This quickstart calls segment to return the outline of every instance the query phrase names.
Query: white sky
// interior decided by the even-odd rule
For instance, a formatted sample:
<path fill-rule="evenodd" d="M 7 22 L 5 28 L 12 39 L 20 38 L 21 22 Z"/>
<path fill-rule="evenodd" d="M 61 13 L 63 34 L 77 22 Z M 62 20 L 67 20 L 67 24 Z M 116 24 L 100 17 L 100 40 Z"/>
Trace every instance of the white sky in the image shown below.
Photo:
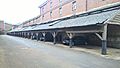
<path fill-rule="evenodd" d="M 39 8 L 38 8 L 40 4 L 41 4 L 47 0 L 0 0 L 0 20 L 4 20 L 6 23 L 15 24 L 19 24 L 34 17 L 38 16 L 40 13 Z"/>

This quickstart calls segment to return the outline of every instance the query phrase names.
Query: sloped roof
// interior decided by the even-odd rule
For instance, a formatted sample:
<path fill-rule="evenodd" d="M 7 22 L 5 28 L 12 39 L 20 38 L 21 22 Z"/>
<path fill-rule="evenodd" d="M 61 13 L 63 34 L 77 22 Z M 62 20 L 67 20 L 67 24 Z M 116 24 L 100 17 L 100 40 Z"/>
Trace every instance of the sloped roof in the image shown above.
<path fill-rule="evenodd" d="M 72 19 L 65 20 L 61 21 L 54 22 L 52 23 L 56 23 L 50 26 L 50 24 L 46 24 L 40 25 L 34 28 L 34 30 L 40 30 L 45 29 L 49 29 L 62 28 L 72 27 L 81 26 L 91 25 L 101 23 L 101 24 L 105 22 L 106 21 L 107 21 L 117 14 L 119 11 L 120 10 L 111 10 L 113 11 L 109 11 L 96 14 L 89 15 L 87 16 L 79 17 Z"/>
<path fill-rule="evenodd" d="M 116 23 L 120 24 L 120 11 L 118 14 L 113 17 L 110 21 L 112 24 L 116 24 Z"/>

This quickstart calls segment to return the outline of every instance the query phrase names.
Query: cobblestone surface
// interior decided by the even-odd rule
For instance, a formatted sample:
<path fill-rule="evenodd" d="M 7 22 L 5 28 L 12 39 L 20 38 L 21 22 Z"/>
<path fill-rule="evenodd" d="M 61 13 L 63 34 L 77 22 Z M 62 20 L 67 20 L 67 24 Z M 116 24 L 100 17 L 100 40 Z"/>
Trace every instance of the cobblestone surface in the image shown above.
<path fill-rule="evenodd" d="M 51 44 L 48 44 L 43 42 L 32 40 L 16 37 L 9 36 L 5 35 L 1 35 L 0 38 L 0 68 L 119 68 L 120 66 L 120 61 L 112 60 L 103 58 L 99 56 L 98 56 L 83 52 L 74 51 L 70 49 L 62 48 L 55 46 Z"/>

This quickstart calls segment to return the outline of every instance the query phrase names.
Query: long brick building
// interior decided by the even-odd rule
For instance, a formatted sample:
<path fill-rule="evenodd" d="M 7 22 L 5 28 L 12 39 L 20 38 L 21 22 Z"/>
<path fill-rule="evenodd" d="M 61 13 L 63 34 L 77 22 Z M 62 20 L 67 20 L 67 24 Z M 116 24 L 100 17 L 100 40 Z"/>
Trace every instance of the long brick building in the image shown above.
<path fill-rule="evenodd" d="M 40 11 L 40 15 L 38 15 L 38 16 L 24 22 L 20 25 L 20 27 L 25 26 L 33 25 L 34 24 L 38 24 L 54 20 L 62 18 L 67 17 L 74 15 L 75 15 L 89 11 L 94 9 L 99 8 L 106 5 L 112 4 L 118 2 L 120 2 L 119 0 L 47 0 L 47 1 L 40 5 L 39 7 Z"/>

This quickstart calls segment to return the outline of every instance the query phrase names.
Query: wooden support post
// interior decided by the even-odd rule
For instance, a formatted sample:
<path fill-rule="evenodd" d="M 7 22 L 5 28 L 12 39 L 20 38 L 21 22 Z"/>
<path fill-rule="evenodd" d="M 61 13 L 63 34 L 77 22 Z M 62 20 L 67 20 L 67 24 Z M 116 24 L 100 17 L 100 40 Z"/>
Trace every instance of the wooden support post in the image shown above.
<path fill-rule="evenodd" d="M 32 39 L 33 41 L 35 37 L 35 33 L 33 31 Z"/>
<path fill-rule="evenodd" d="M 31 39 L 33 39 L 33 33 L 31 31 Z"/>
<path fill-rule="evenodd" d="M 39 33 L 36 33 L 37 42 L 39 40 L 39 36 L 38 38 Z"/>
<path fill-rule="evenodd" d="M 24 37 L 24 32 L 22 32 L 22 37 Z"/>
<path fill-rule="evenodd" d="M 19 38 L 20 36 L 20 31 L 19 33 Z"/>
<path fill-rule="evenodd" d="M 103 27 L 103 32 L 101 37 L 98 33 L 95 33 L 96 37 L 97 35 L 98 37 L 102 42 L 102 46 L 101 53 L 102 55 L 106 55 L 107 53 L 107 28 L 108 24 L 105 24 Z"/>
<path fill-rule="evenodd" d="M 19 34 L 19 37 L 21 37 L 21 31 Z"/>
<path fill-rule="evenodd" d="M 21 38 L 22 36 L 22 31 L 21 33 Z"/>
<path fill-rule="evenodd" d="M 25 31 L 24 33 L 24 39 L 25 37 Z"/>
<path fill-rule="evenodd" d="M 22 37 L 24 37 L 24 32 L 22 32 Z"/>
<path fill-rule="evenodd" d="M 71 49 L 73 46 L 73 42 L 71 37 L 70 39 L 70 42 L 69 45 Z"/>
<path fill-rule="evenodd" d="M 20 32 L 20 37 L 22 37 L 22 32 Z"/>
<path fill-rule="evenodd" d="M 24 37 L 24 31 L 23 33 L 23 39 Z"/>
<path fill-rule="evenodd" d="M 27 32 L 25 32 L 25 38 L 27 38 Z"/>
<path fill-rule="evenodd" d="M 26 38 L 28 38 L 28 32 L 26 32 Z"/>
<path fill-rule="evenodd" d="M 19 36 L 19 31 L 18 33 L 18 38 Z"/>
<path fill-rule="evenodd" d="M 42 34 L 44 37 L 44 43 L 46 40 L 45 35 L 46 37 L 46 32 L 42 32 Z"/>
<path fill-rule="evenodd" d="M 21 31 L 20 36 L 21 38 L 23 36 Z"/>
<path fill-rule="evenodd" d="M 16 32 L 14 35 L 16 36 Z"/>
<path fill-rule="evenodd" d="M 102 36 L 100 34 L 96 33 L 95 32 L 96 37 L 97 35 L 99 39 L 102 40 L 103 40 Z"/>
<path fill-rule="evenodd" d="M 26 35 L 26 34 L 24 31 L 24 39 Z"/>
<path fill-rule="evenodd" d="M 29 40 L 29 32 L 27 32 L 27 37 Z"/>
<path fill-rule="evenodd" d="M 20 36 L 20 31 L 19 33 L 19 38 Z"/>
<path fill-rule="evenodd" d="M 31 32 L 29 32 L 29 39 L 31 39 Z"/>
<path fill-rule="evenodd" d="M 67 33 L 68 36 L 70 40 L 69 45 L 71 49 L 73 47 L 73 43 L 72 39 L 73 37 L 73 33 Z"/>
<path fill-rule="evenodd" d="M 22 38 L 25 38 L 25 31 L 24 33 L 24 37 Z"/>
<path fill-rule="evenodd" d="M 29 32 L 27 32 L 27 38 L 29 38 Z"/>
<path fill-rule="evenodd" d="M 29 40 L 31 37 L 31 33 L 29 31 Z"/>
<path fill-rule="evenodd" d="M 25 31 L 25 39 L 27 35 L 27 34 Z"/>
<path fill-rule="evenodd" d="M 26 32 L 24 32 L 24 38 L 26 38 Z"/>
<path fill-rule="evenodd" d="M 56 40 L 57 32 L 52 32 L 53 38 L 53 44 L 55 45 L 56 44 Z"/>
<path fill-rule="evenodd" d="M 106 24 L 103 26 L 103 30 L 102 37 L 103 37 L 102 44 L 102 49 L 101 54 L 106 55 L 107 53 L 107 28 L 108 24 Z"/>

